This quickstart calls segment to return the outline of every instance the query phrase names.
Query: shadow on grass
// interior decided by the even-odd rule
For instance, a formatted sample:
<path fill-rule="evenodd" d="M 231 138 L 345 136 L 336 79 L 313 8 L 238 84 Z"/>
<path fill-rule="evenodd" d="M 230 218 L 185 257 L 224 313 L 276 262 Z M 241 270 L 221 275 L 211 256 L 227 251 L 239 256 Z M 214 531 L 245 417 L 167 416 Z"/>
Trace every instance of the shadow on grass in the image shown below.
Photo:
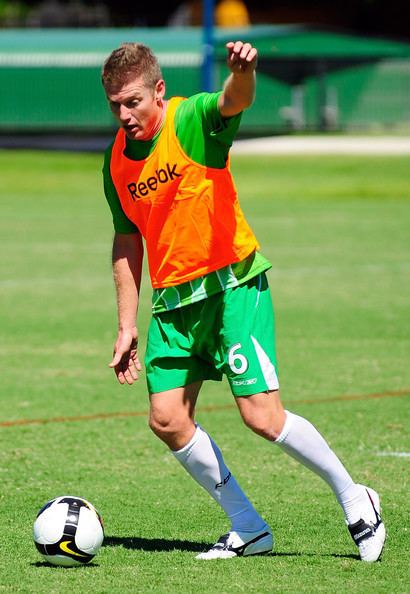
<path fill-rule="evenodd" d="M 210 542 L 197 542 L 185 540 L 157 539 L 153 539 L 137 537 L 126 537 L 106 536 L 104 542 L 104 546 L 122 546 L 128 549 L 150 551 L 154 552 L 165 551 L 172 551 L 176 550 L 183 551 L 202 552 L 210 547 Z M 342 554 L 330 553 L 324 554 L 300 552 L 272 552 L 263 556 L 276 557 L 327 557 L 358 560 L 358 556 L 353 554 Z"/>
<path fill-rule="evenodd" d="M 104 546 L 122 546 L 129 549 L 151 551 L 170 551 L 177 550 L 184 551 L 201 552 L 210 546 L 210 542 L 195 542 L 186 540 L 156 539 L 152 539 L 137 537 L 124 537 L 106 536 L 104 542 Z"/>
<path fill-rule="evenodd" d="M 324 558 L 329 557 L 334 558 L 347 559 L 360 560 L 358 555 L 352 554 L 323 553 L 294 552 L 273 552 L 269 554 L 269 556 L 278 557 L 319 557 Z"/>
<path fill-rule="evenodd" d="M 80 565 L 72 566 L 63 566 L 52 564 L 46 561 L 38 561 L 30 563 L 31 566 L 36 567 L 42 567 L 49 568 L 57 570 L 68 570 L 72 569 L 79 570 L 83 568 L 96 568 L 100 566 L 94 562 L 85 563 Z"/>

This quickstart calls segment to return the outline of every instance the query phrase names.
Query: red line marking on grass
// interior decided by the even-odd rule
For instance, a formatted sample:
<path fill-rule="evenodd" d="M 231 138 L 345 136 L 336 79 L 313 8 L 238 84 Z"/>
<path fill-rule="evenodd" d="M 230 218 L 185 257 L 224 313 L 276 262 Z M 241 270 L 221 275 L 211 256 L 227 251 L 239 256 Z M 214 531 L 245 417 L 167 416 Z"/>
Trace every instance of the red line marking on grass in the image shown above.
<path fill-rule="evenodd" d="M 49 418 L 26 419 L 22 419 L 0 422 L 0 427 L 5 427 L 38 424 L 59 423 L 81 421 L 108 419 L 115 418 L 128 417 L 147 416 L 148 412 L 146 411 L 123 411 L 125 412 L 97 413 L 88 415 L 66 416 L 53 417 Z"/>
<path fill-rule="evenodd" d="M 46 418 L 28 419 L 19 419 L 0 422 L 0 427 L 10 427 L 41 424 L 42 425 L 52 423 L 63 423 L 70 422 L 100 420 L 118 418 L 136 417 L 147 416 L 149 411 L 122 411 L 124 412 L 97 413 L 88 415 L 64 416 Z M 320 399 L 300 399 L 291 401 L 290 404 L 316 404 L 337 402 L 365 400 L 401 397 L 410 395 L 410 389 L 395 391 L 387 391 L 379 393 L 348 395 L 343 395 Z M 197 412 L 213 412 L 232 409 L 235 405 L 231 403 L 223 405 L 213 405 L 198 407 Z"/>
<path fill-rule="evenodd" d="M 352 395 L 343 395 L 337 396 L 321 399 L 303 399 L 292 401 L 292 403 L 315 404 L 323 402 L 329 403 L 330 402 L 346 401 L 365 400 L 386 398 L 401 397 L 405 396 L 410 395 L 410 389 L 402 389 L 404 390 L 392 391 L 387 391 L 380 393 L 376 393 Z"/>

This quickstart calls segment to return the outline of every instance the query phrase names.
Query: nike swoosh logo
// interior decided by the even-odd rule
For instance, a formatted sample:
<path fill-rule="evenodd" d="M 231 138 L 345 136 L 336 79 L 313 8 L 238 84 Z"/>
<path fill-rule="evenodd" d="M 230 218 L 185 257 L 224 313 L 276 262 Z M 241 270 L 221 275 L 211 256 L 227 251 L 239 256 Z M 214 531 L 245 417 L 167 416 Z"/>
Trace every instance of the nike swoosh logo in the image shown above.
<path fill-rule="evenodd" d="M 71 555 L 82 557 L 87 557 L 87 555 L 84 555 L 76 552 L 70 549 L 68 545 L 71 544 L 72 541 L 62 541 L 59 545 L 61 550 L 66 553 L 68 553 Z"/>

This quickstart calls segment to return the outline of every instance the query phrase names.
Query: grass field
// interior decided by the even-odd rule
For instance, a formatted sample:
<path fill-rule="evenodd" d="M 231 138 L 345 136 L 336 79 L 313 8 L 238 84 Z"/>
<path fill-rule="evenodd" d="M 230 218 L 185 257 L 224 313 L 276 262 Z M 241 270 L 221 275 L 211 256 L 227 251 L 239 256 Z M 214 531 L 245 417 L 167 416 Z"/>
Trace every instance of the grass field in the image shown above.
<path fill-rule="evenodd" d="M 215 593 L 410 592 L 408 566 L 409 396 L 410 392 L 409 337 L 409 266 L 410 188 L 408 157 L 310 157 L 233 158 L 233 167 L 245 210 L 266 255 L 274 263 L 269 275 L 276 311 L 282 397 L 287 407 L 313 421 L 345 462 L 355 479 L 375 487 L 381 494 L 389 537 L 381 564 L 360 563 L 333 496 L 320 480 L 271 445 L 254 436 L 242 425 L 226 384 L 211 383 L 203 388 L 197 418 L 223 449 L 226 461 L 258 509 L 273 527 L 276 543 L 274 554 L 265 557 L 237 559 L 225 562 L 197 562 L 194 557 L 228 528 L 221 511 L 190 479 L 147 427 L 145 381 L 131 388 L 118 385 L 108 365 L 115 336 L 116 317 L 110 269 L 111 220 L 100 188 L 101 155 L 2 151 L 0 155 L 1 298 L 0 501 L 0 591 L 27 593 Z M 55 568 L 44 563 L 32 544 L 31 525 L 41 504 L 61 494 L 81 495 L 94 503 L 105 519 L 106 542 L 92 565 L 73 569 Z M 144 342 L 149 315 L 150 287 L 144 280 L 139 329 Z"/>

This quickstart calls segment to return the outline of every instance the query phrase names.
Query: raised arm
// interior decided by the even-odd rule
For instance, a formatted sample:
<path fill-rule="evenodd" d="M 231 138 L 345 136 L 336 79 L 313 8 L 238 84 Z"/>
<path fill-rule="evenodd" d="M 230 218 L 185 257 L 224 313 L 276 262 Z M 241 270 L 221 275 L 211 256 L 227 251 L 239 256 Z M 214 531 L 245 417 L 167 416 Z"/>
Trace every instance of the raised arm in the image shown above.
<path fill-rule="evenodd" d="M 227 64 L 231 72 L 224 85 L 223 91 L 219 99 L 219 106 L 220 112 L 223 117 L 230 117 L 239 113 L 251 105 L 254 99 L 255 93 L 256 80 L 255 71 L 257 63 L 257 50 L 251 44 L 238 41 L 226 43 L 228 53 L 227 60 Z"/>
<path fill-rule="evenodd" d="M 118 335 L 114 347 L 113 358 L 109 366 L 113 368 L 121 385 L 125 383 L 131 384 L 138 379 L 138 372 L 142 369 L 137 352 L 138 339 L 137 316 L 141 279 L 143 255 L 143 245 L 140 233 L 121 234 L 117 232 L 114 237 L 112 255 L 113 274 L 117 297 L 118 325 Z"/>

